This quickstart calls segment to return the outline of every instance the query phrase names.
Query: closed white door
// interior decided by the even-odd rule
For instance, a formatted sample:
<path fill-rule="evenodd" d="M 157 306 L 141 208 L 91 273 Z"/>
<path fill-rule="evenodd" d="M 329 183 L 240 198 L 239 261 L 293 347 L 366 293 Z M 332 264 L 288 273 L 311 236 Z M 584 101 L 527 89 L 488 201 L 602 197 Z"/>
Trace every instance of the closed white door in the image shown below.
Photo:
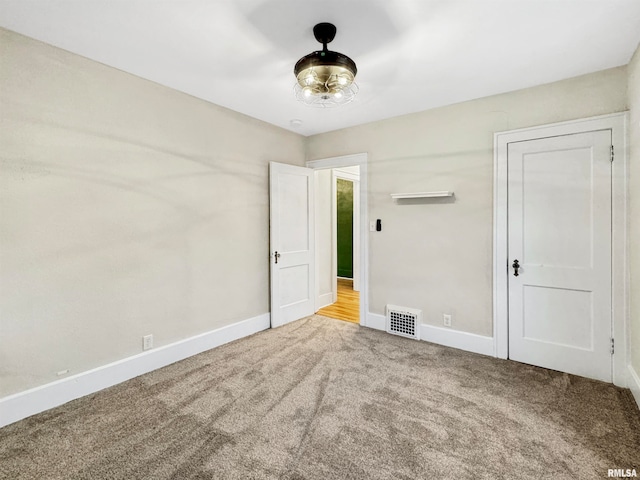
<path fill-rule="evenodd" d="M 508 162 L 509 338 L 509 358 L 517 361 L 609 382 L 612 378 L 611 339 L 611 170 L 611 131 L 605 130 L 512 143 L 508 144 Z"/>
<path fill-rule="evenodd" d="M 314 195 L 312 169 L 270 162 L 270 228 L 271 268 L 271 326 L 275 327 L 314 314 L 314 234 L 312 217 Z"/>

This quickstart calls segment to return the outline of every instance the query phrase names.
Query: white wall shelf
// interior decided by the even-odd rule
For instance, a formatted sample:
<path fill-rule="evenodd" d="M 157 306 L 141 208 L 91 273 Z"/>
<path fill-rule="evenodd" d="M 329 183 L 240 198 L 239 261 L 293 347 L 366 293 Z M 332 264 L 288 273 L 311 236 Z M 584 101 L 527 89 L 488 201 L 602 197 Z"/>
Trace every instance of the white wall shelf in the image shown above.
<path fill-rule="evenodd" d="M 401 193 L 394 193 L 390 194 L 393 199 L 404 199 L 425 198 L 429 198 L 450 197 L 454 196 L 454 192 L 450 191 L 435 191 L 433 192 L 423 192 Z"/>

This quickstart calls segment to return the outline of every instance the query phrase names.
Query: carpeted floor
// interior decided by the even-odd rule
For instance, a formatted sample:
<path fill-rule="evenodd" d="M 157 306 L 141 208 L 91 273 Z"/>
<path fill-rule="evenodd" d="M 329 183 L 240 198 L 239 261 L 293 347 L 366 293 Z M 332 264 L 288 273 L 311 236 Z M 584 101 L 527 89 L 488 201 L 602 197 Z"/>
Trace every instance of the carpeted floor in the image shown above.
<path fill-rule="evenodd" d="M 640 413 L 629 392 L 604 383 L 398 337 L 344 322 L 314 316 L 274 330 L 265 331 L 0 429 L 0 479 L 10 479 L 376 479 L 605 479 L 609 468 L 636 468 L 640 473 Z"/>

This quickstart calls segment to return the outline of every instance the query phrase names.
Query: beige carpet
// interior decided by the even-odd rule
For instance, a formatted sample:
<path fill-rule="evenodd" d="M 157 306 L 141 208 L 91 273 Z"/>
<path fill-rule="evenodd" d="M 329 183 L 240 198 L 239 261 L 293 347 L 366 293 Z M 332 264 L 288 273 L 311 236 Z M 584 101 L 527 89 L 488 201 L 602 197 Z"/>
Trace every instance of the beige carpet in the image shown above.
<path fill-rule="evenodd" d="M 1 429 L 0 434 L 0 479 L 493 479 L 605 479 L 609 468 L 640 468 L 640 414 L 629 392 L 611 385 L 512 362 L 503 361 L 397 337 L 344 322 L 315 316 L 229 344 Z"/>

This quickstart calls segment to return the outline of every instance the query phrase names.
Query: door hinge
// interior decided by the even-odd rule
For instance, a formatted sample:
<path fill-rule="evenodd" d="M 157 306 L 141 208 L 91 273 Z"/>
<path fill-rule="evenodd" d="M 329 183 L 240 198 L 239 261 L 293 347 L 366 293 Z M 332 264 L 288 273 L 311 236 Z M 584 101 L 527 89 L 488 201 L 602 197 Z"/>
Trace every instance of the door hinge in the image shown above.
<path fill-rule="evenodd" d="M 612 144 L 610 148 L 611 162 L 615 161 L 614 160 L 614 147 Z"/>
<path fill-rule="evenodd" d="M 614 353 L 615 348 L 614 343 L 614 338 L 609 339 L 611 340 L 611 345 L 610 352 L 612 356 Z"/>

